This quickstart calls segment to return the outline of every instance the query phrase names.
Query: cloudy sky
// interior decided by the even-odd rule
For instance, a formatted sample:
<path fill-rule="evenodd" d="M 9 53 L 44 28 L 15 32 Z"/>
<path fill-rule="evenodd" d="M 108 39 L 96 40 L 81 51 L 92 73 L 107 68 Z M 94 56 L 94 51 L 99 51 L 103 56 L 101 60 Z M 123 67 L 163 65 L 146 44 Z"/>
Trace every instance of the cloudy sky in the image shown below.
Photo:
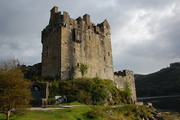
<path fill-rule="evenodd" d="M 132 70 L 136 73 L 146 74 L 154 72 L 166 67 L 171 63 L 180 61 L 180 0 L 0 0 L 0 62 L 4 61 L 10 58 L 18 58 L 23 63 L 27 65 L 32 65 L 41 61 L 41 53 L 42 49 L 41 40 L 41 32 L 46 25 L 48 24 L 50 15 L 50 9 L 54 6 L 58 6 L 60 11 L 67 11 L 70 15 L 74 19 L 87 13 L 91 15 L 91 21 L 94 23 L 101 23 L 105 19 L 107 19 L 111 27 L 111 34 L 113 54 L 114 69 L 117 70 L 127 69 Z"/>

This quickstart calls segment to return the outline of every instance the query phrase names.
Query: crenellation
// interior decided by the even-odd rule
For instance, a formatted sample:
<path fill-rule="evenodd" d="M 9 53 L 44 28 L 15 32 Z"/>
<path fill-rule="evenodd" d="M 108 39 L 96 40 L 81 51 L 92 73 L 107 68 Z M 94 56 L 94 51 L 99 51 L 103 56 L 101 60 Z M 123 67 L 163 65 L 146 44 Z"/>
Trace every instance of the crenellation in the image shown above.
<path fill-rule="evenodd" d="M 50 12 L 51 12 L 50 20 L 49 21 L 49 25 L 54 25 L 56 23 L 54 22 L 58 22 L 56 20 L 58 11 L 58 7 L 56 6 L 52 8 Z"/>
<path fill-rule="evenodd" d="M 59 7 L 55 6 L 49 11 L 51 11 L 51 15 L 57 13 L 58 12 L 58 8 Z"/>
<path fill-rule="evenodd" d="M 54 19 L 55 19 L 54 25 L 55 23 L 57 26 L 57 27 L 61 25 L 62 23 L 62 18 L 63 20 L 61 13 L 62 12 L 57 12 Z"/>
<path fill-rule="evenodd" d="M 83 16 L 83 19 L 85 22 L 87 26 L 92 26 L 92 24 L 90 20 L 90 15 L 86 14 Z"/>
<path fill-rule="evenodd" d="M 70 17 L 68 13 L 64 11 L 62 15 L 61 12 L 57 12 L 58 8 L 56 8 L 56 7 L 52 9 L 51 12 L 50 25 L 49 23 L 48 27 L 55 25 L 55 27 L 58 23 L 59 26 L 63 26 L 66 27 L 68 25 L 73 26 L 73 28 L 81 28 L 83 24 L 86 30 L 93 30 L 93 33 L 101 34 L 107 34 L 107 36 L 110 31 L 109 29 L 110 29 L 109 23 L 105 20 L 101 23 L 96 25 L 90 21 L 90 15 L 86 14 L 85 14 L 82 19 L 82 17 L 79 17 L 76 19 L 75 20 L 71 18 Z M 104 35 L 102 36 L 106 37 Z"/>
<path fill-rule="evenodd" d="M 68 13 L 65 11 L 63 11 L 63 17 L 61 18 L 63 18 L 62 22 L 68 25 L 69 25 L 69 21 L 70 17 Z"/>

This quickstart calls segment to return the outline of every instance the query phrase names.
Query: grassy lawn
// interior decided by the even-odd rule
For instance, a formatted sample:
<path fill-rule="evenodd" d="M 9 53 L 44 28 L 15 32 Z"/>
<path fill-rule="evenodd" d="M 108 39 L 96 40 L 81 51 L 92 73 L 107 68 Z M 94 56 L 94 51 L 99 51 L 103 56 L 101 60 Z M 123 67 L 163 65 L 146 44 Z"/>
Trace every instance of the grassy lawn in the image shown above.
<path fill-rule="evenodd" d="M 27 113 L 21 116 L 11 116 L 11 120 L 83 120 L 85 116 L 85 115 L 90 109 L 90 107 L 88 106 L 80 106 L 82 107 L 77 107 L 61 109 L 57 110 L 41 111 L 27 111 Z M 0 120 L 5 120 L 5 115 L 1 114 L 0 115 Z"/>
<path fill-rule="evenodd" d="M 27 111 L 27 113 L 21 116 L 11 116 L 11 119 L 9 120 L 125 120 L 123 119 L 130 120 L 134 120 L 132 119 L 141 120 L 137 117 L 140 116 L 152 116 L 151 112 L 147 107 L 141 106 L 143 107 L 138 107 L 134 105 L 125 105 L 113 107 L 95 106 L 87 105 L 83 105 L 85 106 L 80 106 L 69 108 L 61 109 L 57 110 L 39 111 Z M 1 114 L 0 115 L 0 120 L 4 120 L 5 119 L 5 115 Z"/>

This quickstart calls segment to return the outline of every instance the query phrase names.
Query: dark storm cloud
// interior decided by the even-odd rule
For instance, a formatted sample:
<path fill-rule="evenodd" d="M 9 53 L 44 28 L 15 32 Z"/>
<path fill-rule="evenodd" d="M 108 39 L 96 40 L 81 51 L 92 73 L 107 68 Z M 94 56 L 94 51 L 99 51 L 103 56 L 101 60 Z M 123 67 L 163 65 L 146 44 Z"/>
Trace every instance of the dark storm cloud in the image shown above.
<path fill-rule="evenodd" d="M 180 37 L 179 33 L 180 29 L 178 26 L 180 25 L 180 4 L 179 0 L 116 0 L 37 0 L 19 0 L 13 1 L 1 0 L 0 3 L 0 62 L 12 57 L 19 58 L 24 64 L 34 64 L 41 61 L 41 32 L 48 23 L 49 22 L 50 10 L 53 6 L 58 6 L 60 11 L 67 11 L 70 15 L 74 19 L 87 13 L 91 15 L 91 21 L 95 23 L 99 23 L 107 19 L 111 26 L 113 55 L 114 65 L 115 70 L 124 69 L 128 69 L 133 70 L 137 73 L 147 73 L 155 71 L 163 67 L 166 67 L 171 62 L 179 61 L 180 55 L 178 52 L 180 48 Z"/>
<path fill-rule="evenodd" d="M 37 6 L 32 8 L 31 2 L 27 0 L 26 2 L 20 1 L 20 0 L 9 2 L 1 1 L 0 2 L 0 6 L 1 4 L 0 11 L 0 17 L 1 15 L 0 24 L 1 28 L 0 29 L 0 43 L 1 41 L 0 48 L 0 61 L 8 59 L 13 57 L 18 59 L 24 63 L 28 64 L 32 64 L 36 62 L 39 62 L 40 58 L 41 47 L 40 40 L 40 33 L 42 29 L 43 23 L 42 23 L 38 21 L 42 21 L 41 13 Z"/>

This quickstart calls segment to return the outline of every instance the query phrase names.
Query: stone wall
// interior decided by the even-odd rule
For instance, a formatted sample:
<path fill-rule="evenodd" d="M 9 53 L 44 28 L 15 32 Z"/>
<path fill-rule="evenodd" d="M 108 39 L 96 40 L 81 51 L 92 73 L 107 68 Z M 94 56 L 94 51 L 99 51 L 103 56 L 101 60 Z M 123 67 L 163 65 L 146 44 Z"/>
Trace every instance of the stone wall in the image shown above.
<path fill-rule="evenodd" d="M 31 105 L 35 107 L 35 106 L 38 107 L 47 107 L 48 98 L 49 94 L 49 83 L 41 83 L 35 82 L 31 85 L 30 89 L 31 93 L 33 99 L 31 101 Z"/>
<path fill-rule="evenodd" d="M 89 14 L 85 14 L 82 19 L 81 16 L 75 20 L 71 18 L 67 12 L 58 12 L 58 8 L 54 7 L 51 11 L 51 15 L 50 19 L 49 24 L 42 32 L 42 42 L 43 46 L 42 59 L 42 76 L 59 76 L 63 79 L 76 78 L 81 76 L 80 72 L 78 71 L 78 67 L 80 63 L 84 63 L 89 66 L 88 73 L 84 76 L 90 78 L 97 77 L 114 80 L 113 73 L 112 51 L 111 46 L 110 27 L 106 19 L 100 24 L 95 25 L 95 24 L 91 22 Z"/>
<path fill-rule="evenodd" d="M 114 82 L 117 88 L 122 89 L 124 89 L 124 86 L 126 81 L 130 84 L 130 88 L 132 91 L 132 99 L 135 103 L 136 101 L 136 93 L 135 82 L 134 75 L 133 71 L 127 70 L 122 70 L 124 71 L 119 71 L 114 73 Z"/>
<path fill-rule="evenodd" d="M 41 76 L 42 70 L 41 72 L 42 64 L 40 63 L 38 63 L 32 66 L 21 65 L 20 68 L 21 66 L 22 72 L 23 72 L 26 79 L 33 79 L 34 76 Z"/>

